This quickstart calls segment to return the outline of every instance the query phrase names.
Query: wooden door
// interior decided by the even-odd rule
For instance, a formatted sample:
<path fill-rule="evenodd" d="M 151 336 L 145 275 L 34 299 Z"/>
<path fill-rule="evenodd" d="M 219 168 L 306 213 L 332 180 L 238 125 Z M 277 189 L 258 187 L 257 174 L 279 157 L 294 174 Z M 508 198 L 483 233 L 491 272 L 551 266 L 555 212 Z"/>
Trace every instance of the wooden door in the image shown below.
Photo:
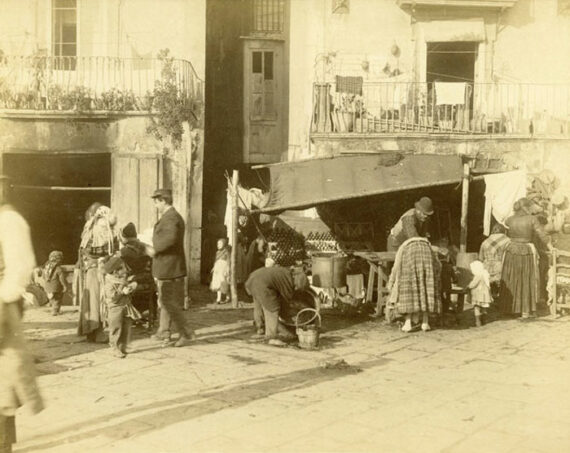
<path fill-rule="evenodd" d="M 245 42 L 244 63 L 244 163 L 261 163 L 278 162 L 284 149 L 284 122 L 285 116 L 283 58 L 283 43 L 279 41 L 250 40 Z"/>
<path fill-rule="evenodd" d="M 153 227 L 157 219 L 157 215 L 150 197 L 154 191 L 162 184 L 162 156 L 155 154 L 133 153 L 118 153 L 113 155 L 112 168 L 111 209 L 117 214 L 119 228 L 129 222 L 133 222 L 139 233 Z"/>

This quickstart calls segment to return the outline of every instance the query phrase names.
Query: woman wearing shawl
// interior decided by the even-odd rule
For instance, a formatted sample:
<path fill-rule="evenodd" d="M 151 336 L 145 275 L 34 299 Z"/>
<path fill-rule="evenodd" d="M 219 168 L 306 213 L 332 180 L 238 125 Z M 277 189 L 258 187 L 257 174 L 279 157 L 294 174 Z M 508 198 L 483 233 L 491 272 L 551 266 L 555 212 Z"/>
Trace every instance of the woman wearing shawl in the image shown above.
<path fill-rule="evenodd" d="M 105 319 L 102 289 L 103 283 L 101 268 L 103 264 L 118 248 L 118 238 L 114 228 L 117 219 L 111 213 L 109 208 L 105 206 L 99 206 L 93 216 L 86 221 L 82 234 L 79 252 L 81 283 L 81 289 L 79 293 L 80 316 L 78 328 L 78 335 L 87 337 L 87 342 L 95 342 L 103 339 L 103 327 Z"/>

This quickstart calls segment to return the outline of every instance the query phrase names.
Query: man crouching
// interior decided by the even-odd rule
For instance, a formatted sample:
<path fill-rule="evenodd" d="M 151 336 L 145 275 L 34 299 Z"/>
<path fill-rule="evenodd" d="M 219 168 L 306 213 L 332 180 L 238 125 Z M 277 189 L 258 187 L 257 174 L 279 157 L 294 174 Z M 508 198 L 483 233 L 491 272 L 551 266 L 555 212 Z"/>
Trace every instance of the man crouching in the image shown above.
<path fill-rule="evenodd" d="M 280 315 L 287 310 L 293 298 L 295 291 L 305 290 L 308 286 L 308 280 L 305 275 L 296 274 L 294 278 L 290 269 L 276 265 L 258 269 L 251 273 L 245 284 L 245 288 L 248 294 L 254 298 L 254 319 L 259 335 L 262 331 L 263 319 L 265 324 L 265 338 L 270 345 L 279 346 L 286 345 L 278 336 L 292 337 L 289 331 L 279 320 Z"/>

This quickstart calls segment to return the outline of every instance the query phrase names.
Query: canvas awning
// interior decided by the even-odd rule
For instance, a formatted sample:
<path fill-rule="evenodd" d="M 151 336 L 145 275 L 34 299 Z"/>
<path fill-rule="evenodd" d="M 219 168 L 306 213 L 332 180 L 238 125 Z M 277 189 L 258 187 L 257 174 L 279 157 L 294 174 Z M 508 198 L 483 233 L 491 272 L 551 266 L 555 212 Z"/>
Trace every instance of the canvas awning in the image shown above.
<path fill-rule="evenodd" d="M 346 155 L 331 158 L 317 159 L 268 165 L 263 167 L 268 168 L 270 173 L 270 197 L 267 205 L 257 211 L 261 212 L 273 212 L 291 209 L 302 209 L 329 202 L 412 189 L 456 183 L 462 179 L 462 158 L 455 155 L 408 155 L 395 153 L 393 154 Z"/>

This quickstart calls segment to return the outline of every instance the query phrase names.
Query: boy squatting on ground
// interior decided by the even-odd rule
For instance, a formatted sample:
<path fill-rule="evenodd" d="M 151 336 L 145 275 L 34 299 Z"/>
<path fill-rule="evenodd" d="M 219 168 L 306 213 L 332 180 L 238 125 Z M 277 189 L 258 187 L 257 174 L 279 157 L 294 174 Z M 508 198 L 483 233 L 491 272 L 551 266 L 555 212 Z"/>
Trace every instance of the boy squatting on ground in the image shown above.
<path fill-rule="evenodd" d="M 113 256 L 104 266 L 105 277 L 104 290 L 105 301 L 108 311 L 109 337 L 109 343 L 115 356 L 119 358 L 126 358 L 127 350 L 127 346 L 130 335 L 131 320 L 141 319 L 141 314 L 132 306 L 131 295 L 138 285 L 128 277 L 128 270 L 123 260 L 117 256 Z"/>
<path fill-rule="evenodd" d="M 62 301 L 64 293 L 67 291 L 67 285 L 61 264 L 63 260 L 63 253 L 60 251 L 51 251 L 48 260 L 40 271 L 43 278 L 44 286 L 45 291 L 48 297 L 49 303 L 52 308 L 52 315 L 55 316 L 59 315 Z"/>

